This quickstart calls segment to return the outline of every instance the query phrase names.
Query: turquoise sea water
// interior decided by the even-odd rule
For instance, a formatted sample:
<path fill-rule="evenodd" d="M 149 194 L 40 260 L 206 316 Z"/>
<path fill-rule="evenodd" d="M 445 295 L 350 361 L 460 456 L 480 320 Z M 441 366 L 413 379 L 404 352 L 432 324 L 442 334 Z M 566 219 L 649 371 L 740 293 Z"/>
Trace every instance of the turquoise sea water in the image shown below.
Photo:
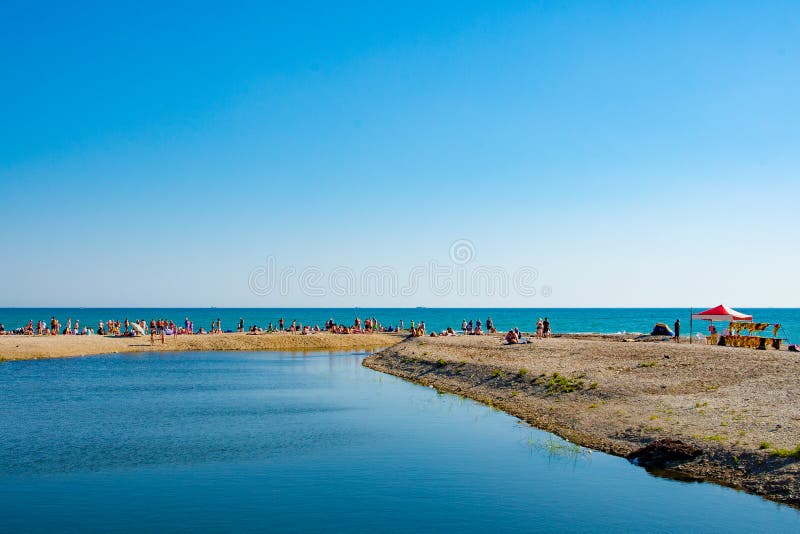
<path fill-rule="evenodd" d="M 44 320 L 49 324 L 50 317 L 55 315 L 64 327 L 68 318 L 80 320 L 81 324 L 97 328 L 99 321 L 137 319 L 166 318 L 181 324 L 187 316 L 194 322 L 196 331 L 199 327 L 210 329 L 211 322 L 219 318 L 225 330 L 235 330 L 241 316 L 247 326 L 255 324 L 263 328 L 282 317 L 289 323 L 296 319 L 298 323 L 323 326 L 331 317 L 339 323 L 352 324 L 354 317 L 376 317 L 382 324 L 397 326 L 402 319 L 407 329 L 411 321 L 425 321 L 428 330 L 442 330 L 450 326 L 459 329 L 463 319 L 484 321 L 490 315 L 499 331 L 517 326 L 524 331 L 534 330 L 537 318 L 549 317 L 554 333 L 587 332 L 606 333 L 629 332 L 649 333 L 656 322 L 664 322 L 672 328 L 675 319 L 681 319 L 683 335 L 688 335 L 690 326 L 690 308 L 671 309 L 667 308 L 539 308 L 535 309 L 505 308 L 488 309 L 484 308 L 335 308 L 331 309 L 321 308 L 165 308 L 153 309 L 131 308 L 0 308 L 0 321 L 7 329 L 20 327 L 34 321 Z M 783 331 L 780 335 L 795 342 L 800 339 L 800 308 L 736 308 L 740 311 L 752 314 L 757 322 L 782 323 Z M 706 332 L 708 324 L 694 321 L 694 331 Z"/>
<path fill-rule="evenodd" d="M 623 459 L 573 448 L 553 436 L 531 428 L 512 417 L 485 406 L 362 368 L 360 354 L 212 353 L 197 352 L 106 356 L 0 363 L 0 433 L 0 532 L 78 531 L 83 532 L 170 531 L 435 531 L 732 532 L 736 531 L 793 532 L 800 530 L 799 511 L 717 485 L 679 482 L 651 476 Z"/>

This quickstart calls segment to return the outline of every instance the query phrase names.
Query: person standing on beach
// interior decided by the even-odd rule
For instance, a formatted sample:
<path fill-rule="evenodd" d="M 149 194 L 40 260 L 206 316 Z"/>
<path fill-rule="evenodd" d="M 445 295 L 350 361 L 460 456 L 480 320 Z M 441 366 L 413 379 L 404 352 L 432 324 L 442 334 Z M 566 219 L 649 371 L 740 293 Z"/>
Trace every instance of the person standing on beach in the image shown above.
<path fill-rule="evenodd" d="M 279 323 L 279 329 L 280 331 L 284 331 L 284 319 L 282 316 L 279 320 L 278 325 Z"/>
<path fill-rule="evenodd" d="M 676 343 L 680 343 L 680 320 L 678 319 L 677 318 L 674 324 L 674 331 L 675 339 Z"/>
<path fill-rule="evenodd" d="M 549 320 L 546 316 L 543 322 L 543 336 L 546 338 L 550 337 L 551 333 L 551 329 Z"/>
<path fill-rule="evenodd" d="M 238 332 L 243 332 L 244 324 L 243 318 L 241 316 L 239 321 L 238 328 Z"/>

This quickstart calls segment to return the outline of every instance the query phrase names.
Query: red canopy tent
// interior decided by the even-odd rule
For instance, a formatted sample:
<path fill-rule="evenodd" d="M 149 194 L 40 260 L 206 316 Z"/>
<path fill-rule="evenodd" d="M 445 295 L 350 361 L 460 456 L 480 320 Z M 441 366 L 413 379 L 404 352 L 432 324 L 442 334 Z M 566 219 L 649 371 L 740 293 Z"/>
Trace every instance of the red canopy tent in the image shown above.
<path fill-rule="evenodd" d="M 698 319 L 712 321 L 724 321 L 728 322 L 735 321 L 752 321 L 753 316 L 742 313 L 720 304 L 720 305 L 698 313 L 691 316 L 692 319 Z"/>

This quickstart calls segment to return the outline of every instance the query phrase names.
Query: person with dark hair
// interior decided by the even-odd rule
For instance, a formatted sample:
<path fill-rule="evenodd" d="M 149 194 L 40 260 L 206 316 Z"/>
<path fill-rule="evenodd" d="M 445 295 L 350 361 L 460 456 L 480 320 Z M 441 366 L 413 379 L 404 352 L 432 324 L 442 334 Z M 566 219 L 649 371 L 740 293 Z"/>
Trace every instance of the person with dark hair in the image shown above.
<path fill-rule="evenodd" d="M 676 343 L 680 343 L 680 320 L 678 319 L 677 318 L 674 324 L 674 334 Z"/>

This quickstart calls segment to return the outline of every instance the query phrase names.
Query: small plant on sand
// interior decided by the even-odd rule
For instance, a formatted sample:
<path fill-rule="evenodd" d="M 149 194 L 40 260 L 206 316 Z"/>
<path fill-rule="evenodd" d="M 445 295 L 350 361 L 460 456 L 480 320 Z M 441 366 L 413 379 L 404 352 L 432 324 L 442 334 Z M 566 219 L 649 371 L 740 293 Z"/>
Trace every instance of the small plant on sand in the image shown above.
<path fill-rule="evenodd" d="M 772 455 L 786 458 L 800 458 L 800 443 L 793 449 L 775 449 Z"/>
<path fill-rule="evenodd" d="M 638 367 L 643 368 L 654 367 L 658 366 L 658 362 L 654 361 L 650 361 L 652 362 L 644 362 L 639 364 Z"/>
<path fill-rule="evenodd" d="M 546 391 L 548 395 L 556 395 L 564 393 L 570 393 L 582 389 L 584 384 L 583 380 L 575 378 L 571 378 L 561 375 L 558 373 L 553 373 L 546 383 L 545 385 Z"/>
<path fill-rule="evenodd" d="M 497 369 L 495 369 L 492 373 L 492 377 L 495 378 L 499 377 L 503 374 L 501 370 Z"/>
<path fill-rule="evenodd" d="M 592 382 L 588 387 L 589 390 L 594 390 L 598 388 L 598 383 L 596 382 Z"/>
<path fill-rule="evenodd" d="M 651 421 L 659 419 L 659 416 L 654 414 L 655 415 L 651 415 L 650 418 Z"/>
<path fill-rule="evenodd" d="M 771 444 L 768 442 L 764 441 L 759 444 L 759 449 L 762 450 L 766 450 L 770 448 L 771 448 Z"/>
<path fill-rule="evenodd" d="M 528 370 L 525 368 L 520 368 L 517 374 L 520 377 L 524 377 L 528 374 Z"/>
<path fill-rule="evenodd" d="M 447 362 L 441 358 L 436 361 L 437 368 L 438 367 L 443 367 L 447 365 Z"/>
<path fill-rule="evenodd" d="M 589 407 L 590 409 L 594 409 L 598 407 L 598 404 L 594 403 L 590 404 Z"/>
<path fill-rule="evenodd" d="M 511 397 L 517 397 L 519 394 L 519 392 L 517 391 L 512 391 L 511 393 Z"/>
<path fill-rule="evenodd" d="M 429 354 L 430 353 L 426 351 L 422 353 L 422 356 L 428 356 Z"/>
<path fill-rule="evenodd" d="M 713 435 L 711 436 L 707 436 L 703 438 L 706 441 L 712 441 L 720 443 L 725 439 L 723 436 L 719 435 Z"/>

